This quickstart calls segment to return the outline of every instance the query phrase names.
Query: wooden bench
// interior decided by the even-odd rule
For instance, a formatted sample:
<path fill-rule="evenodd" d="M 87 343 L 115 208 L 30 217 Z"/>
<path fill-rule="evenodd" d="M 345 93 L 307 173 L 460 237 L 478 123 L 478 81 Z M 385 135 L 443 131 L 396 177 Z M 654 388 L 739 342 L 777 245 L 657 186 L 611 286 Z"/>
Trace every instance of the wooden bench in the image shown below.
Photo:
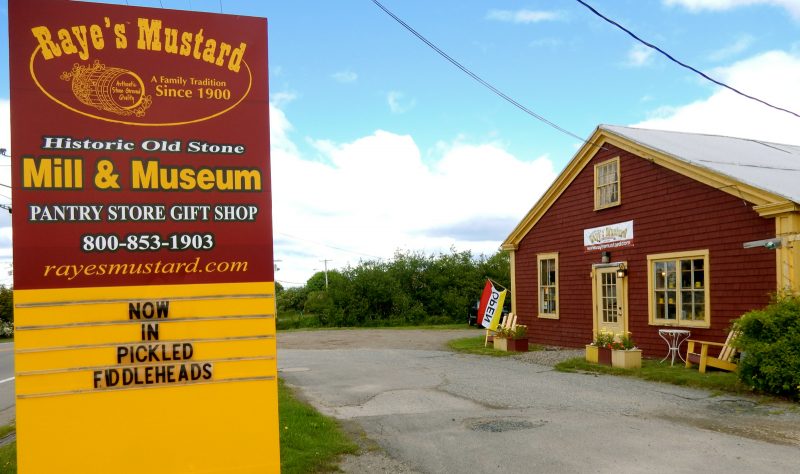
<path fill-rule="evenodd" d="M 730 343 L 736 338 L 736 332 L 732 331 L 727 336 L 725 343 L 719 343 L 707 341 L 702 341 L 689 339 L 688 342 L 686 362 L 685 366 L 689 368 L 694 364 L 699 364 L 699 373 L 705 373 L 707 367 L 712 367 L 728 371 L 735 371 L 738 364 L 734 361 L 737 351 Z M 709 346 L 719 347 L 721 348 L 717 356 L 713 356 L 709 355 Z M 701 346 L 699 352 L 695 352 L 695 345 Z"/>
<path fill-rule="evenodd" d="M 498 331 L 492 331 L 487 328 L 486 331 L 485 341 L 484 348 L 488 345 L 490 334 L 492 337 L 499 332 L 499 329 L 509 329 L 513 330 L 516 326 L 517 317 L 514 313 L 509 313 L 503 318 L 498 326 Z"/>

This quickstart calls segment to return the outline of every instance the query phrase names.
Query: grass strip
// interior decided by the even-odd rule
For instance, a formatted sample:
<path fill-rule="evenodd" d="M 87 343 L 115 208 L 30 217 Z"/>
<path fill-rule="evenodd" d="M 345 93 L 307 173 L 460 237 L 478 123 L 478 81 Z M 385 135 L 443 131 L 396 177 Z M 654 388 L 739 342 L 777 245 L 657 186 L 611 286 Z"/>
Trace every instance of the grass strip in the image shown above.
<path fill-rule="evenodd" d="M 1 426 L 0 427 L 0 438 L 4 437 L 10 433 L 11 433 L 15 431 L 15 423 L 13 422 L 7 425 Z"/>
<path fill-rule="evenodd" d="M 15 474 L 17 471 L 16 448 L 16 443 L 15 441 L 0 447 L 0 473 L 9 474 Z"/>
<path fill-rule="evenodd" d="M 687 369 L 682 363 L 672 366 L 667 362 L 661 362 L 657 360 L 643 360 L 641 369 L 622 369 L 588 362 L 583 358 L 573 358 L 555 365 L 555 369 L 562 372 L 582 372 L 595 373 L 634 377 L 650 381 L 657 381 L 682 386 L 718 391 L 737 393 L 750 392 L 749 388 L 740 382 L 736 373 L 718 371 L 709 371 L 704 374 L 699 372 L 696 367 Z"/>
<path fill-rule="evenodd" d="M 284 385 L 283 381 L 279 380 L 279 414 L 281 474 L 316 472 L 337 470 L 336 462 L 341 454 L 355 454 L 359 449 L 343 432 L 337 422 L 331 418 L 322 415 L 309 405 L 294 397 L 292 390 Z"/>
<path fill-rule="evenodd" d="M 511 352 L 495 350 L 491 344 L 484 348 L 485 335 L 480 335 L 480 336 L 465 338 L 461 338 L 448 341 L 447 345 L 453 350 L 457 352 L 463 353 L 492 356 L 497 357 L 503 357 L 512 356 L 519 353 L 515 352 Z"/>

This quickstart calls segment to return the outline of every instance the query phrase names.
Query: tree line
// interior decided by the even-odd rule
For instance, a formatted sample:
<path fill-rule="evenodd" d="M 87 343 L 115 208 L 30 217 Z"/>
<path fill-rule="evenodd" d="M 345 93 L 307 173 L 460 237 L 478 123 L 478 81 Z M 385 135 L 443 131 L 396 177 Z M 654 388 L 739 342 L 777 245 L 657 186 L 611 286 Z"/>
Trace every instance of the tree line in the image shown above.
<path fill-rule="evenodd" d="M 499 252 L 491 256 L 480 255 L 475 256 L 469 251 L 456 251 L 452 249 L 448 254 L 426 254 L 419 252 L 397 252 L 391 260 L 374 260 L 362 261 L 357 265 L 327 272 L 327 288 L 324 272 L 315 273 L 303 287 L 281 288 L 277 290 L 278 328 L 296 327 L 391 326 L 466 322 L 469 307 L 478 301 L 487 277 L 507 288 L 511 285 L 508 253 Z"/>

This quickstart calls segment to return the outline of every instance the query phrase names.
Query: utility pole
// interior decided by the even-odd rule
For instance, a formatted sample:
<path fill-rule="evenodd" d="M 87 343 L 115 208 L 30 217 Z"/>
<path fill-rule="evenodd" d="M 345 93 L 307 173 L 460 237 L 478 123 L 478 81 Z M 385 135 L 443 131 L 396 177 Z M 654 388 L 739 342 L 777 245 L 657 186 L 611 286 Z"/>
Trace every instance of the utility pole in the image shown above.
<path fill-rule="evenodd" d="M 277 286 L 278 284 L 277 279 L 273 273 L 273 278 L 275 286 L 276 286 L 275 291 L 274 299 L 275 305 L 274 307 L 275 311 L 275 318 L 277 324 L 278 313 L 277 302 Z M 280 270 L 277 263 L 283 261 L 279 259 L 273 259 L 274 273 Z"/>
<path fill-rule="evenodd" d="M 327 292 L 328 286 L 328 274 L 327 263 L 332 261 L 333 260 L 325 259 L 320 261 L 324 263 L 325 281 L 325 286 Z"/>

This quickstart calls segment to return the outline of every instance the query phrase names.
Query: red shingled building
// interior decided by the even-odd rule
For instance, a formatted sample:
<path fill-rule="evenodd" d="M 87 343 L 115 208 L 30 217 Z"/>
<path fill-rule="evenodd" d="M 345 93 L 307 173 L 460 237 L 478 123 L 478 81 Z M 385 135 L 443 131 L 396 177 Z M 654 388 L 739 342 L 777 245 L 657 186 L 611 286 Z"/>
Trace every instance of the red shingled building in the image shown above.
<path fill-rule="evenodd" d="M 512 308 L 522 324 L 528 325 L 532 343 L 577 347 L 590 343 L 597 331 L 604 328 L 617 333 L 630 332 L 646 357 L 665 356 L 668 347 L 658 334 L 658 328 L 687 328 L 696 339 L 724 342 L 732 320 L 749 310 L 766 305 L 777 290 L 800 290 L 800 255 L 795 240 L 800 238 L 800 147 L 727 137 L 601 125 L 502 245 L 511 254 Z M 746 242 L 769 240 L 773 244 L 744 248 Z"/>

